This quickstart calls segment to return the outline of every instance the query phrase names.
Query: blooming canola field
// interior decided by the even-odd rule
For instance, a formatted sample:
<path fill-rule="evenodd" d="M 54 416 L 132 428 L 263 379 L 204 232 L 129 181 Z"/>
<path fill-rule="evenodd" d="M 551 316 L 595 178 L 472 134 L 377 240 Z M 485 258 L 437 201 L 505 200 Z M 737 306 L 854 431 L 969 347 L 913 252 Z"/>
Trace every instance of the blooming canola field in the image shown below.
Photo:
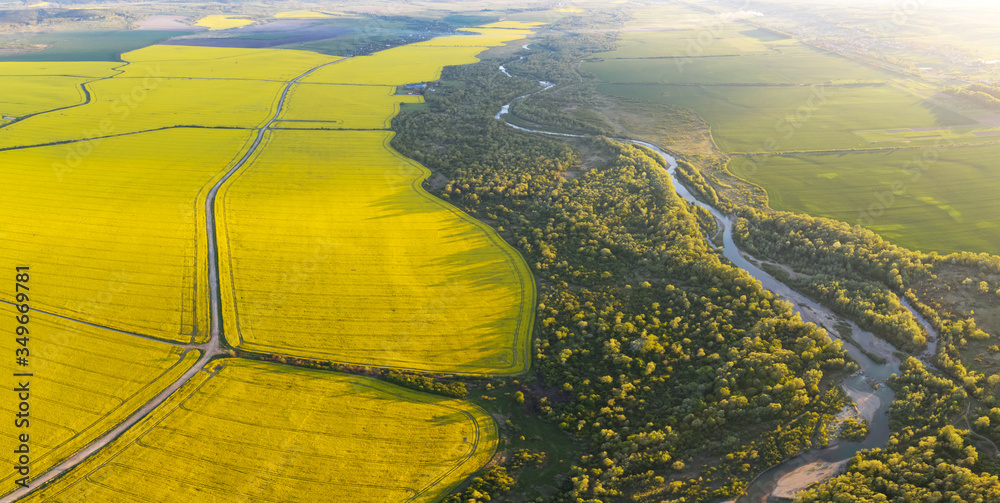
<path fill-rule="evenodd" d="M 421 96 L 405 95 L 396 95 L 396 86 L 368 86 L 321 84 L 294 84 L 290 90 L 287 102 L 279 118 L 288 127 L 295 127 L 294 122 L 310 122 L 312 127 L 344 129 L 381 129 L 389 127 L 392 118 L 399 110 L 400 103 L 418 103 L 422 101 Z"/>
<path fill-rule="evenodd" d="M 19 384 L 26 384 L 31 406 L 26 416 L 31 437 L 31 468 L 37 473 L 50 467 L 119 422 L 159 392 L 195 363 L 198 353 L 160 342 L 142 339 L 100 328 L 84 326 L 53 316 L 33 313 L 30 347 L 46 349 L 30 356 L 32 376 L 19 379 Z M 0 429 L 0 449 L 7 453 L 13 452 L 22 444 L 17 435 L 23 432 L 11 428 L 12 420 Z M 11 488 L 20 476 L 14 470 L 2 470 L 0 474 L 0 483 L 5 490 Z M 2 358 L 0 362 L 0 370 L 7 376 L 26 370 L 15 365 L 15 358 Z M 0 320 L 0 331 L 12 334 L 17 323 L 12 316 L 2 316 Z"/>
<path fill-rule="evenodd" d="M 221 252 L 222 270 L 232 276 L 232 283 L 222 282 L 223 295 L 234 300 L 227 306 L 226 333 L 229 343 L 250 349 L 350 363 L 445 372 L 515 372 L 525 368 L 525 348 L 533 295 L 532 283 L 522 262 L 493 231 L 422 191 L 419 184 L 428 174 L 426 169 L 397 155 L 388 145 L 392 133 L 377 131 L 274 131 L 261 155 L 225 189 L 216 220 L 223 222 L 226 245 Z"/>
<path fill-rule="evenodd" d="M 347 501 L 437 501 L 488 462 L 497 448 L 497 427 L 485 411 L 469 403 L 404 389 L 375 379 L 243 359 L 265 353 L 276 360 L 294 356 L 357 365 L 441 373 L 514 374 L 527 370 L 536 285 L 523 259 L 490 228 L 426 192 L 421 185 L 430 171 L 391 149 L 391 121 L 403 103 L 420 103 L 421 97 L 395 93 L 399 85 L 439 80 L 443 66 L 474 62 L 481 51 L 528 35 L 527 29 L 482 28 L 364 56 L 344 58 L 297 50 L 151 46 L 120 55 L 124 63 L 0 63 L 0 90 L 11 90 L 0 102 L 13 118 L 0 125 L 1 199 L 17 202 L 20 217 L 0 222 L 0 264 L 30 266 L 32 337 L 32 370 L 44 373 L 34 402 L 40 416 L 33 477 L 42 474 L 90 443 L 103 446 L 93 455 L 22 501 L 216 501 L 237 496 L 249 501 Z M 100 437 L 149 402 L 157 407 L 115 439 Z M 0 427 L 1 447 L 13 451 L 17 432 Z M 210 230 L 215 225 L 219 275 L 213 275 Z M 1 495 L 16 489 L 10 471 L 0 472 Z M 222 312 L 213 312 L 213 286 L 217 277 Z M 0 292 L 0 302 L 15 303 L 11 290 Z M 11 333 L 16 322 L 7 319 L 0 328 Z M 33 83 L 40 92 L 20 100 Z M 14 362 L 3 361 L 0 370 L 11 373 Z"/>
<path fill-rule="evenodd" d="M 176 502 L 225 501 L 279 501 L 283 502 L 358 501 L 433 502 L 489 460 L 497 438 L 492 419 L 480 408 L 463 401 L 432 396 L 396 387 L 370 378 L 299 369 L 280 368 L 259 362 L 225 359 L 213 364 L 144 421 L 56 484 L 46 487 L 24 501 L 120 501 L 123 495 L 134 496 L 136 487 L 143 487 L 141 501 Z M 247 410 L 259 411 L 248 417 Z"/>
<path fill-rule="evenodd" d="M 0 262 L 32 265 L 38 272 L 31 281 L 44 295 L 35 298 L 32 307 L 86 322 L 181 342 L 206 338 L 208 318 L 204 211 L 197 204 L 207 188 L 233 164 L 249 143 L 248 131 L 212 129 L 173 129 L 71 144 L 0 151 L 0 164 L 5 182 L 3 200 L 18 202 L 20 218 L 0 223 Z M 0 293 L 0 300 L 13 301 L 13 290 Z"/>
<path fill-rule="evenodd" d="M 70 106 L 84 102 L 85 96 L 80 85 L 91 79 L 86 77 L 26 76 L 1 76 L 0 81 L 0 116 L 7 117 L 20 117 L 62 106 Z"/>
<path fill-rule="evenodd" d="M 494 231 L 426 193 L 419 184 L 430 174 L 425 168 L 400 156 L 389 145 L 392 133 L 376 131 L 271 131 L 260 154 L 222 188 L 216 217 L 221 229 L 220 265 L 225 309 L 226 335 L 230 344 L 254 350 L 349 363 L 419 370 L 470 373 L 515 373 L 527 369 L 527 347 L 534 302 L 534 285 L 524 261 Z M 413 100 L 411 96 L 392 96 L 388 86 L 439 79 L 439 65 L 465 63 L 471 46 L 478 52 L 502 39 L 523 38 L 522 30 L 496 29 L 462 35 L 400 47 L 318 68 L 291 89 L 282 119 L 335 121 L 343 129 L 385 126 L 398 109 L 396 103 Z M 406 61 L 420 70 L 411 75 L 393 65 Z M 484 46 L 448 45 L 455 37 L 467 44 L 478 38 Z M 381 86 L 357 86 L 357 76 Z M 433 54 L 430 66 L 419 53 Z"/>

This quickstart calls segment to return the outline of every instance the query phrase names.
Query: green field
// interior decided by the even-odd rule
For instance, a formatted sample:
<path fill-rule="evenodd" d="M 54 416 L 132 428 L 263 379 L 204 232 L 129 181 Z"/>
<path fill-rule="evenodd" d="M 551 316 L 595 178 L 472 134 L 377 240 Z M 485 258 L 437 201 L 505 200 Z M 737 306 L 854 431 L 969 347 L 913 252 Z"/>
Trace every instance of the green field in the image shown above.
<path fill-rule="evenodd" d="M 239 501 L 302 502 L 329 501 L 436 501 L 488 461 L 496 450 L 497 432 L 491 417 L 480 408 L 463 401 L 414 392 L 370 378 L 232 359 L 216 360 L 149 417 L 59 481 L 32 494 L 23 501 L 135 501 L 180 502 Z"/>
<path fill-rule="evenodd" d="M 735 19 L 727 21 L 690 6 L 672 5 L 647 8 L 659 15 L 637 16 L 627 24 L 615 51 L 596 54 L 580 67 L 596 77 L 599 94 L 692 109 L 709 126 L 714 144 L 725 154 L 756 154 L 753 162 L 738 156 L 729 163 L 729 171 L 767 189 L 771 208 L 807 213 L 865 225 L 896 244 L 926 251 L 950 252 L 963 250 L 993 252 L 1000 249 L 1000 207 L 995 200 L 1000 148 L 987 145 L 1000 139 L 1000 133 L 987 113 L 939 92 L 940 85 L 882 70 Z M 903 172 L 907 162 L 926 153 L 941 156 L 918 178 Z M 906 191 L 883 196 L 896 181 Z"/>
<path fill-rule="evenodd" d="M 719 19 L 705 10 L 693 8 L 689 5 L 684 5 L 679 3 L 649 3 L 633 10 L 631 19 L 625 29 L 646 32 L 664 30 L 695 30 L 704 29 L 714 24 Z"/>
<path fill-rule="evenodd" d="M 162 343 L 89 326 L 33 311 L 29 313 L 28 368 L 15 366 L 15 332 L 14 308 L 4 304 L 11 314 L 0 317 L 0 329 L 10 336 L 10 357 L 0 360 L 0 369 L 7 378 L 11 390 L 16 385 L 11 373 L 29 371 L 35 376 L 21 380 L 28 382 L 30 393 L 29 425 L 25 428 L 14 428 L 15 394 L 10 392 L 10 417 L 0 429 L 0 449 L 10 454 L 18 447 L 17 434 L 30 434 L 31 466 L 33 475 L 42 472 L 84 446 L 123 420 L 175 380 L 195 363 L 200 353 Z M 7 469 L 0 476 L 0 483 L 6 491 L 14 487 L 15 471 Z"/>
<path fill-rule="evenodd" d="M 51 46 L 38 52 L 0 56 L 0 61 L 122 61 L 120 55 L 125 52 L 158 43 L 169 38 L 188 33 L 179 31 L 155 31 L 137 30 L 133 31 L 76 31 L 49 33 L 43 33 L 27 38 L 24 42 L 28 44 L 43 44 Z"/>
<path fill-rule="evenodd" d="M 693 57 L 727 55 L 762 54 L 766 53 L 780 54 L 782 46 L 797 45 L 796 41 L 782 34 L 765 29 L 755 28 L 739 23 L 728 23 L 722 24 L 706 19 L 706 25 L 691 29 L 652 29 L 633 26 L 626 29 L 617 42 L 615 51 L 594 54 L 591 59 L 665 58 L 678 57 Z"/>
<path fill-rule="evenodd" d="M 703 86 L 601 84 L 597 89 L 604 94 L 660 102 L 692 109 L 712 127 L 713 136 L 719 148 L 726 152 L 770 152 L 845 149 L 930 144 L 941 138 L 927 138 L 941 132 L 877 133 L 871 131 L 917 128 L 960 126 L 970 124 L 970 119 L 888 85 L 867 86 Z"/>
<path fill-rule="evenodd" d="M 594 75 L 599 81 L 607 83 L 719 84 L 732 83 L 757 84 L 832 84 L 882 82 L 889 78 L 886 73 L 829 53 L 800 44 L 788 44 L 783 42 L 780 51 L 746 55 L 665 59 L 610 59 L 586 62 L 580 66 L 582 70 Z"/>
<path fill-rule="evenodd" d="M 943 252 L 969 251 L 995 253 L 1000 249 L 1000 197 L 1000 145 L 939 149 L 912 149 L 887 152 L 834 155 L 800 155 L 767 158 L 755 173 L 747 159 L 737 158 L 730 162 L 730 172 L 747 174 L 748 179 L 763 186 L 768 192 L 771 208 L 805 213 L 865 225 L 895 243 L 912 249 Z"/>
<path fill-rule="evenodd" d="M 738 26 L 708 30 L 633 31 L 623 33 L 615 51 L 594 54 L 590 59 L 677 58 L 707 56 L 736 56 L 750 54 L 778 53 L 772 44 L 764 45 L 775 38 L 770 33 L 759 30 L 742 29 Z"/>

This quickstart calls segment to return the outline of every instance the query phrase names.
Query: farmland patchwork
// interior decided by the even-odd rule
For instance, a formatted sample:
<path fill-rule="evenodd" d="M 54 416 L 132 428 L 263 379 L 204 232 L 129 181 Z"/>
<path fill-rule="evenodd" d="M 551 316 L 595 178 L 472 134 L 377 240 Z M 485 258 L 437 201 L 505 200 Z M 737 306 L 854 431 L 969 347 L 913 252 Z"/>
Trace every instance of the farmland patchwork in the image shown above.
<path fill-rule="evenodd" d="M 0 63 L 0 148 L 3 200 L 17 200 L 22 218 L 0 222 L 0 263 L 31 265 L 33 343 L 48 353 L 35 359 L 38 416 L 35 473 L 42 473 L 108 431 L 173 383 L 184 384 L 133 427 L 26 501 L 139 499 L 153 501 L 206 501 L 236 497 L 297 502 L 362 495 L 372 501 L 435 501 L 485 464 L 497 446 L 496 425 L 481 408 L 465 402 L 411 391 L 368 378 L 230 358 L 212 360 L 189 379 L 180 375 L 213 354 L 208 214 L 215 215 L 223 335 L 232 348 L 277 358 L 300 357 L 346 364 L 444 373 L 509 374 L 527 370 L 536 291 L 523 259 L 489 227 L 428 194 L 421 186 L 430 171 L 392 150 L 388 128 L 401 103 L 419 103 L 421 98 L 396 91 L 398 86 L 437 81 L 444 66 L 474 62 L 482 50 L 527 36 L 530 25 L 515 24 L 469 29 L 457 34 L 349 59 L 291 50 L 151 46 L 121 55 L 125 63 Z M 218 30 L 253 21 L 211 15 L 198 23 Z M 0 449 L 12 451 L 18 438 L 4 428 Z M 210 188 L 223 181 L 211 212 Z M 14 303 L 11 291 L 4 291 L 0 301 Z M 14 319 L 0 324 L 13 332 Z M 0 371 L 16 370 L 5 360 Z"/>

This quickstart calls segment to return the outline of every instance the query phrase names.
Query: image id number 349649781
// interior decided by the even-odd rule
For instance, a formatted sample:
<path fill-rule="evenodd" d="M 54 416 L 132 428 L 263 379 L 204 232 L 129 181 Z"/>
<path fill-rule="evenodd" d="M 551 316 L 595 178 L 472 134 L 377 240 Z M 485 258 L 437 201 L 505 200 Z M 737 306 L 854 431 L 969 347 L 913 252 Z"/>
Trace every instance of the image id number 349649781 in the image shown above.
<path fill-rule="evenodd" d="M 29 266 L 18 266 L 15 270 L 15 278 L 14 307 L 16 311 L 15 316 L 17 323 L 15 327 L 15 351 L 16 369 L 14 373 L 16 401 L 14 424 L 18 431 L 15 452 L 14 467 L 20 477 L 15 481 L 19 487 L 28 487 L 28 482 L 30 475 L 30 436 L 28 430 L 30 426 L 30 380 L 32 374 L 29 370 L 30 313 L 29 296 Z"/>

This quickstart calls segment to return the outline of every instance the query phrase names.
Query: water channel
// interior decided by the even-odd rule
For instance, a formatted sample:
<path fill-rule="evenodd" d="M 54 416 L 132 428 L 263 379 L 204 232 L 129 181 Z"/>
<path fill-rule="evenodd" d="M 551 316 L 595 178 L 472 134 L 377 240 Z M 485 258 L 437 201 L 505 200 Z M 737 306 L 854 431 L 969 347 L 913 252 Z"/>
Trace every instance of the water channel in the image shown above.
<path fill-rule="evenodd" d="M 624 140 L 649 148 L 663 159 L 677 194 L 689 203 L 707 209 L 724 229 L 722 253 L 735 266 L 741 268 L 779 298 L 791 303 L 803 320 L 825 328 L 834 339 L 838 337 L 834 327 L 839 323 L 847 323 L 852 331 L 853 344 L 845 341 L 844 348 L 862 369 L 840 383 L 857 404 L 869 423 L 869 434 L 863 442 L 835 440 L 826 448 L 809 450 L 768 469 L 753 480 L 744 495 L 737 499 L 737 503 L 760 503 L 777 500 L 772 495 L 781 478 L 798 468 L 811 463 L 837 463 L 851 458 L 859 450 L 884 446 L 890 437 L 887 410 L 894 399 L 894 392 L 883 383 L 894 373 L 899 373 L 900 361 L 891 345 L 850 321 L 838 316 L 828 308 L 799 293 L 750 262 L 737 246 L 733 238 L 733 221 L 716 208 L 697 199 L 676 176 L 676 159 L 653 144 L 637 140 Z M 502 107 L 495 117 L 518 130 L 540 134 L 573 137 L 585 137 L 580 135 L 537 130 L 511 124 L 503 118 L 515 101 L 550 88 L 555 84 L 539 81 L 542 89 L 516 98 Z M 928 331 L 928 354 L 935 354 L 937 335 L 932 326 L 901 297 L 901 302 Z M 860 349 L 885 357 L 885 363 L 875 362 Z"/>

